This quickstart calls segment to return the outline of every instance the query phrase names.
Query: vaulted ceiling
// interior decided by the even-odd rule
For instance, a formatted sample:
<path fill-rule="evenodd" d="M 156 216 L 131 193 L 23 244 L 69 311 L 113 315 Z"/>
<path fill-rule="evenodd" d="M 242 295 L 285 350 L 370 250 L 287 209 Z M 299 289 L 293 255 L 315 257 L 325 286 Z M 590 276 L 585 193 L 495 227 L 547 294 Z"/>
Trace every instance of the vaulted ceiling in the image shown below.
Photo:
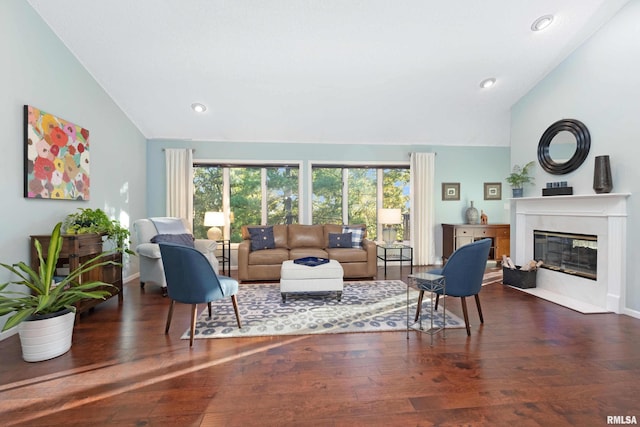
<path fill-rule="evenodd" d="M 216 141 L 247 141 L 470 145 L 509 145 L 509 113 L 511 106 L 626 4 L 628 0 L 240 0 L 27 0 L 41 17 L 146 137 Z M 533 32 L 531 26 L 536 17 L 552 14 L 555 21 L 543 31 Z M 492 77 L 497 80 L 493 88 L 481 89 L 480 81 Z M 199 115 L 190 108 L 195 102 L 204 104 L 207 110 Z"/>

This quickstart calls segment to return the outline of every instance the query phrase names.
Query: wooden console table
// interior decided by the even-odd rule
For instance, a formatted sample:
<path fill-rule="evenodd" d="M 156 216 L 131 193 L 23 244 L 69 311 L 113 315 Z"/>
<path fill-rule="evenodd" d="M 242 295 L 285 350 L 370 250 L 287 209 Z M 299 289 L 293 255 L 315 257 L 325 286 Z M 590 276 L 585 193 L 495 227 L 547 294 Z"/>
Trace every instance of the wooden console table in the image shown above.
<path fill-rule="evenodd" d="M 492 238 L 492 243 L 488 260 L 502 261 L 503 255 L 510 256 L 510 224 L 478 224 L 474 225 L 468 224 L 442 224 L 443 238 L 443 261 L 447 260 L 455 250 L 464 245 L 484 238 Z"/>
<path fill-rule="evenodd" d="M 58 268 L 68 265 L 69 271 L 75 270 L 80 264 L 88 261 L 103 252 L 103 243 L 101 235 L 94 233 L 87 234 L 63 235 L 62 247 L 59 255 Z M 123 300 L 123 286 L 121 265 L 106 265 L 94 269 L 81 276 L 80 282 L 96 280 L 112 284 L 115 288 L 109 287 L 104 289 L 112 294 L 106 299 L 117 295 L 120 304 Z M 37 270 L 39 266 L 39 260 L 35 245 L 36 238 L 41 243 L 43 257 L 47 256 L 51 235 L 31 235 L 31 267 Z M 104 301 L 100 299 L 86 299 L 76 304 L 76 316 Z M 113 253 L 100 259 L 100 261 L 113 261 L 122 264 L 122 253 Z"/>

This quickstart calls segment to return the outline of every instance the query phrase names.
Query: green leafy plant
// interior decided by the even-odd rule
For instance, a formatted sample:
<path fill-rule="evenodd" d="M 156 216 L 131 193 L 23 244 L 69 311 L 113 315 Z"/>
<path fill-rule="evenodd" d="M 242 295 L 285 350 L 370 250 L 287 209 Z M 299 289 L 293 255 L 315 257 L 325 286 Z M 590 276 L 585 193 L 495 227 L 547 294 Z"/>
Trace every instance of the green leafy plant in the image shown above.
<path fill-rule="evenodd" d="M 80 283 L 80 279 L 82 275 L 98 267 L 110 264 L 120 265 L 113 261 L 100 261 L 101 258 L 113 252 L 104 252 L 82 264 L 71 272 L 58 283 L 54 283 L 54 277 L 62 245 L 62 238 L 61 231 L 62 223 L 58 223 L 54 228 L 51 237 L 46 258 L 43 257 L 42 245 L 36 240 L 34 244 L 38 255 L 39 263 L 39 268 L 35 270 L 22 261 L 12 265 L 0 263 L 0 265 L 20 278 L 0 285 L 0 316 L 13 313 L 4 326 L 3 331 L 15 326 L 24 320 L 30 318 L 36 318 L 60 312 L 65 309 L 75 310 L 74 304 L 84 299 L 104 299 L 111 294 L 104 288 L 115 286 L 101 281 L 91 281 Z M 11 291 L 6 288 L 12 284 L 23 285 L 27 287 L 27 291 Z"/>
<path fill-rule="evenodd" d="M 95 233 L 107 236 L 107 239 L 112 241 L 115 245 L 120 250 L 132 255 L 135 253 L 128 249 L 130 233 L 128 229 L 121 226 L 120 222 L 114 219 L 110 219 L 102 209 L 78 208 L 79 212 L 67 215 L 63 223 L 62 229 L 68 234 L 78 234 Z"/>
<path fill-rule="evenodd" d="M 506 176 L 506 181 L 514 188 L 518 189 L 523 188 L 524 184 L 530 184 L 534 182 L 534 178 L 529 175 L 530 168 L 534 166 L 534 161 L 530 161 L 530 162 L 521 167 L 518 165 L 514 165 L 511 173 L 507 178 Z"/>

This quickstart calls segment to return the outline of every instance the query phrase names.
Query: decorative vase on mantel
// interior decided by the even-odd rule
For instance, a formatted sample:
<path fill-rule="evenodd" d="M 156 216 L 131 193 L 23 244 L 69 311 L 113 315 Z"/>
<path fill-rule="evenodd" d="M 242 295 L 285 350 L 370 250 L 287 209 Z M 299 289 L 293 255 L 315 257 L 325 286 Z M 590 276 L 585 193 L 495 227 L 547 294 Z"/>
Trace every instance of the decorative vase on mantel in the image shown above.
<path fill-rule="evenodd" d="M 472 201 L 470 202 L 471 206 L 466 210 L 465 216 L 467 224 L 478 224 L 479 219 L 479 215 L 478 211 L 474 206 L 474 202 Z"/>
<path fill-rule="evenodd" d="M 610 163 L 610 159 L 608 155 L 604 155 L 595 157 L 594 177 L 593 184 L 593 188 L 595 192 L 599 194 L 604 193 L 610 193 L 613 188 L 611 170 Z"/>

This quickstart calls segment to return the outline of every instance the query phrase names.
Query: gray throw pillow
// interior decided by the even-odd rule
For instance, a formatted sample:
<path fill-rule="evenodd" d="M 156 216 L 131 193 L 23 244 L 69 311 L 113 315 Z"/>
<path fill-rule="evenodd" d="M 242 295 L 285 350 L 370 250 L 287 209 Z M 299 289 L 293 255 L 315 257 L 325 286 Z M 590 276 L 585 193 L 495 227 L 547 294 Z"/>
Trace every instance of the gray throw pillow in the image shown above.
<path fill-rule="evenodd" d="M 342 233 L 352 233 L 352 248 L 362 248 L 362 244 L 364 237 L 364 228 L 360 227 L 343 226 Z"/>
<path fill-rule="evenodd" d="M 172 243 L 190 247 L 194 248 L 195 247 L 193 235 L 189 234 L 158 234 L 151 239 L 151 243 Z"/>
<path fill-rule="evenodd" d="M 329 233 L 329 248 L 352 248 L 352 233 Z"/>
<path fill-rule="evenodd" d="M 272 226 L 265 226 L 263 227 L 249 227 L 248 229 L 251 239 L 251 251 L 261 250 L 266 249 L 275 249 L 275 244 L 274 235 Z"/>

